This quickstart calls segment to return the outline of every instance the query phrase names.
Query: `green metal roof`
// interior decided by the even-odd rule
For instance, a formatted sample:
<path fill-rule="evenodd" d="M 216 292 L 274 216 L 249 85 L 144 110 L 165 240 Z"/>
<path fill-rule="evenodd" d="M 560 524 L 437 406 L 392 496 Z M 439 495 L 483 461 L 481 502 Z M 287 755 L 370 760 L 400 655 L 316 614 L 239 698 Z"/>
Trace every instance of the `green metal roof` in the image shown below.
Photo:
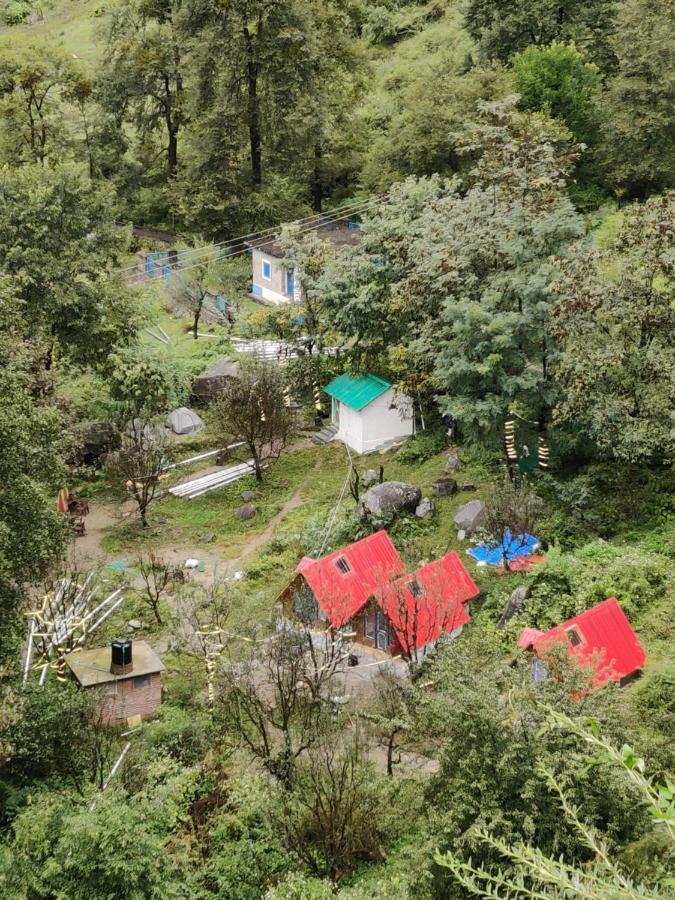
<path fill-rule="evenodd" d="M 328 395 L 357 411 L 361 410 L 393 386 L 390 382 L 377 376 L 368 373 L 354 376 L 344 373 L 336 378 L 323 389 Z"/>

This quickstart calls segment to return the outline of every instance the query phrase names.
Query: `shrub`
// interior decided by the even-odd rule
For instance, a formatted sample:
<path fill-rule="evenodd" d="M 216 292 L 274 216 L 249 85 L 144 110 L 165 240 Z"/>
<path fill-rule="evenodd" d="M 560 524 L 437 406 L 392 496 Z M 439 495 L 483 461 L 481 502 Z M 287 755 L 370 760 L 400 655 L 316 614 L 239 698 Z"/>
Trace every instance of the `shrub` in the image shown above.
<path fill-rule="evenodd" d="M 406 465 L 423 463 L 437 454 L 447 445 L 447 437 L 444 431 L 434 429 L 422 432 L 407 441 L 396 455 L 397 460 Z"/>

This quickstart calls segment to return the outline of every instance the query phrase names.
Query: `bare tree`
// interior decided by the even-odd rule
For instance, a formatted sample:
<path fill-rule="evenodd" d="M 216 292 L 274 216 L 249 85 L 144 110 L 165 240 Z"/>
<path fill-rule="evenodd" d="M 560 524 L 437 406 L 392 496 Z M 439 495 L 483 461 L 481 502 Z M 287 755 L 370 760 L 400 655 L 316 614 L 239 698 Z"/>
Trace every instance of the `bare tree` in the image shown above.
<path fill-rule="evenodd" d="M 276 814 L 276 823 L 288 848 L 299 857 L 314 875 L 338 881 L 347 876 L 356 860 L 380 861 L 382 857 L 381 835 L 378 823 L 382 821 L 377 778 L 366 756 L 367 749 L 357 731 L 345 744 L 335 732 L 324 733 L 298 766 L 297 778 L 292 790 L 284 793 L 281 815 Z"/>
<path fill-rule="evenodd" d="M 506 476 L 502 481 L 493 484 L 485 508 L 485 515 L 482 532 L 485 541 L 490 548 L 501 548 L 502 562 L 505 570 L 509 570 L 511 561 L 526 544 L 529 535 L 534 535 L 540 523 L 543 512 L 543 501 L 524 480 L 512 481 Z"/>
<path fill-rule="evenodd" d="M 170 289 L 176 301 L 180 306 L 188 309 L 193 320 L 192 329 L 193 339 L 198 340 L 198 329 L 203 310 L 206 302 L 211 295 L 210 287 L 216 285 L 221 280 L 217 269 L 218 251 L 209 245 L 196 245 L 191 252 L 193 257 L 188 270 L 176 273 L 171 280 Z"/>
<path fill-rule="evenodd" d="M 323 646 L 314 643 L 312 633 L 307 629 L 293 627 L 281 620 L 274 635 L 260 640 L 253 634 L 230 645 L 230 657 L 226 666 L 220 670 L 220 691 L 223 712 L 247 747 L 285 787 L 293 783 L 296 761 L 318 738 L 329 717 L 330 686 L 345 657 L 340 637 L 327 633 L 322 640 Z"/>
<path fill-rule="evenodd" d="M 216 406 L 216 419 L 226 443 L 232 438 L 242 440 L 253 463 L 256 479 L 261 482 L 266 461 L 278 458 L 294 433 L 294 418 L 285 401 L 283 381 L 278 365 L 248 359 L 241 364 L 237 377 L 228 380 Z"/>
<path fill-rule="evenodd" d="M 392 666 L 379 670 L 375 683 L 375 703 L 369 705 L 362 715 L 372 726 L 378 743 L 386 752 L 387 775 L 392 776 L 394 772 L 394 765 L 401 762 L 401 742 L 412 729 L 414 724 L 415 690 L 408 677 L 397 674 Z"/>
<path fill-rule="evenodd" d="M 167 441 L 164 433 L 149 422 L 135 418 L 120 450 L 110 454 L 105 467 L 112 481 L 118 488 L 123 485 L 127 493 L 136 503 L 143 528 L 148 526 L 147 509 L 158 495 L 161 474 L 165 460 Z"/>
<path fill-rule="evenodd" d="M 227 628 L 232 606 L 232 595 L 228 582 L 214 571 L 213 578 L 206 583 L 192 584 L 180 593 L 178 599 L 178 607 L 180 623 L 184 638 L 184 651 L 202 657 L 206 665 L 209 703 L 213 704 L 216 698 L 215 679 L 216 667 L 228 640 L 232 635 Z"/>
<path fill-rule="evenodd" d="M 147 554 L 139 553 L 136 559 L 135 566 L 139 573 L 142 583 L 142 588 L 135 589 L 136 594 L 149 608 L 152 612 L 158 625 L 162 625 L 160 606 L 160 601 L 164 594 L 167 587 L 174 579 L 174 566 L 168 563 L 155 554 L 153 550 Z"/>

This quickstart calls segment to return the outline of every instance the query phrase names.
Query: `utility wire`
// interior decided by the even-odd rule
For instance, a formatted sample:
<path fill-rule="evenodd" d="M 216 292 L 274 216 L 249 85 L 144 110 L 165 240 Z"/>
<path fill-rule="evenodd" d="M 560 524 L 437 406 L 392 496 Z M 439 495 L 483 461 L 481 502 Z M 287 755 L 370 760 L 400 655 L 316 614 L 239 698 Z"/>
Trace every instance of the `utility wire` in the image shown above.
<path fill-rule="evenodd" d="M 223 241 L 199 247 L 194 247 L 180 252 L 183 258 L 193 254 L 204 254 L 253 240 L 263 240 L 267 235 L 271 239 L 286 225 L 314 226 L 315 222 L 319 227 L 336 220 L 335 213 L 341 213 L 340 218 L 344 218 L 343 214 L 347 212 L 351 215 L 359 215 L 363 209 L 369 208 L 374 203 L 382 202 L 386 195 L 380 196 L 350 203 L 336 208 L 326 213 L 317 214 L 257 231 L 245 234 Z M 136 269 L 136 265 L 130 265 L 115 270 L 111 274 L 122 274 Z"/>
<path fill-rule="evenodd" d="M 191 265 L 178 268 L 174 270 L 171 270 L 171 274 L 180 274 L 191 270 L 197 267 L 203 263 L 203 259 Z M 230 253 L 229 253 L 226 259 L 232 259 L 238 256 L 249 252 L 249 248 L 244 248 Z M 300 236 L 307 234 L 321 225 L 314 225 L 300 231 Z M 349 218 L 355 213 L 349 213 L 339 217 L 332 218 L 332 222 L 338 221 Z M 378 200 L 370 205 L 374 207 L 383 202 L 382 200 Z"/>

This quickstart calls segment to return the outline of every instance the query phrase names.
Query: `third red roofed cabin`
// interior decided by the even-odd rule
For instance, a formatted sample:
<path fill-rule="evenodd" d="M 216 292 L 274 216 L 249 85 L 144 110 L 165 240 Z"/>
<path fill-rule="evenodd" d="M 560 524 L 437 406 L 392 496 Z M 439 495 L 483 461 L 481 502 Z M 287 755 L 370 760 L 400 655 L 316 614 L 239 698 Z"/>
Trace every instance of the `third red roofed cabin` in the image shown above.
<path fill-rule="evenodd" d="M 379 531 L 318 560 L 304 557 L 297 566 L 295 577 L 279 597 L 286 615 L 311 623 L 320 622 L 351 631 L 356 642 L 406 657 L 437 639 L 442 632 L 453 632 L 470 620 L 464 604 L 478 595 L 479 591 L 455 552 L 421 567 L 411 574 L 406 574 L 405 567 L 387 533 Z"/>
<path fill-rule="evenodd" d="M 622 683 L 641 670 L 646 660 L 646 653 L 623 611 L 615 598 L 610 598 L 546 632 L 531 628 L 524 628 L 517 643 L 524 649 L 532 649 L 540 656 L 553 646 L 567 642 L 570 652 L 580 663 L 594 672 L 594 684 L 597 688 L 610 679 Z"/>

